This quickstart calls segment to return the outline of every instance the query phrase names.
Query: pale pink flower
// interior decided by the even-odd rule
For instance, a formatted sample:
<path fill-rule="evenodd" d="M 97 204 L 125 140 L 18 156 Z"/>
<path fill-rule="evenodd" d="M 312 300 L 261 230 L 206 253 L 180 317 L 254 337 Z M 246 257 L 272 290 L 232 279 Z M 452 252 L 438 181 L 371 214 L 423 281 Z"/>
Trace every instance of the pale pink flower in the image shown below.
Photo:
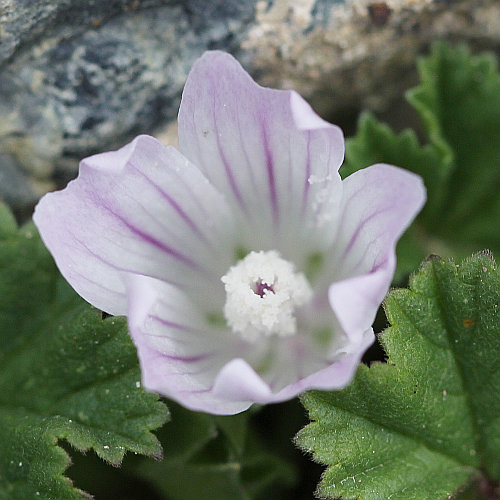
<path fill-rule="evenodd" d="M 186 82 L 179 113 L 179 149 L 165 147 L 152 137 L 140 136 L 119 150 L 88 157 L 81 162 L 79 176 L 62 191 L 46 195 L 37 207 L 34 219 L 61 272 L 80 295 L 95 306 L 113 315 L 127 315 L 130 333 L 138 349 L 144 387 L 174 399 L 189 408 L 217 414 L 239 413 L 253 404 L 287 400 L 308 389 L 340 389 L 350 382 L 363 354 L 375 338 L 371 326 L 379 306 L 390 285 L 395 267 L 395 247 L 397 239 L 422 207 L 426 194 L 419 177 L 396 167 L 380 164 L 361 170 L 341 181 L 338 172 L 345 152 L 341 129 L 322 120 L 296 92 L 266 89 L 258 86 L 230 55 L 220 52 L 209 52 L 196 62 Z"/>

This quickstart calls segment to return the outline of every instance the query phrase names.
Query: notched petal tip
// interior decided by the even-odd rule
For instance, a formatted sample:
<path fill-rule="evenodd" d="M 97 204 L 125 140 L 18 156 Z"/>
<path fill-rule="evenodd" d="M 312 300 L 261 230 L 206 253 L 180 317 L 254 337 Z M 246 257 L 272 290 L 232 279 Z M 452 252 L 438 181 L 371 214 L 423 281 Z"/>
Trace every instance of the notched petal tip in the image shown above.
<path fill-rule="evenodd" d="M 324 120 L 316 113 L 305 99 L 300 96 L 297 92 L 292 90 L 293 91 L 289 91 L 290 97 L 290 105 L 292 114 L 296 127 L 300 130 L 311 130 L 327 128 L 331 128 L 336 129 L 343 139 L 343 132 L 339 127 Z"/>
<path fill-rule="evenodd" d="M 249 401 L 249 407 L 253 403 L 260 403 L 264 404 L 272 398 L 272 393 L 269 387 L 247 362 L 240 358 L 236 358 L 227 363 L 219 372 L 214 382 L 213 391 L 214 396 L 223 399 L 238 401 Z"/>
<path fill-rule="evenodd" d="M 123 170 L 138 148 L 147 152 L 157 150 L 159 146 L 164 147 L 158 140 L 151 136 L 143 134 L 133 139 L 131 142 L 116 150 L 96 154 L 83 159 L 80 163 L 80 175 L 85 174 L 88 169 L 96 169 L 103 173 L 118 174 Z"/>
<path fill-rule="evenodd" d="M 224 64 L 229 64 L 236 65 L 241 68 L 241 66 L 237 59 L 229 53 L 224 51 L 218 50 L 207 50 L 195 61 L 191 69 L 190 74 L 199 67 L 197 66 L 206 65 L 211 68 L 215 63 Z"/>
<path fill-rule="evenodd" d="M 344 140 L 342 131 L 318 116 L 307 103 L 295 91 L 271 89 L 258 85 L 238 62 L 229 54 L 209 51 L 196 62 L 186 82 L 179 111 L 179 150 L 191 161 L 197 165 L 214 186 L 225 194 L 234 211 L 257 230 L 263 246 L 268 246 L 281 235 L 277 233 L 299 225 L 305 213 L 313 213 L 306 207 L 315 201 L 319 186 L 311 186 L 315 178 L 329 180 L 335 177 L 344 157 Z"/>

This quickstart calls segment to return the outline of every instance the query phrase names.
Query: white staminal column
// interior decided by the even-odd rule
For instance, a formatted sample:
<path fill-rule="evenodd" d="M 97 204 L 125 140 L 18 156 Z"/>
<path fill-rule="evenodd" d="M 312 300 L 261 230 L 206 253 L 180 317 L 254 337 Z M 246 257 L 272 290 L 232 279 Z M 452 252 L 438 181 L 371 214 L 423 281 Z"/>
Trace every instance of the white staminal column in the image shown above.
<path fill-rule="evenodd" d="M 303 273 L 296 272 L 293 264 L 282 258 L 278 251 L 269 251 L 251 252 L 230 269 L 221 279 L 225 286 L 226 294 L 226 302 L 224 308 L 224 314 L 230 328 L 247 341 L 253 342 L 262 337 L 274 335 L 281 337 L 293 336 L 297 331 L 295 312 L 296 308 L 307 303 L 312 298 L 312 290 Z"/>

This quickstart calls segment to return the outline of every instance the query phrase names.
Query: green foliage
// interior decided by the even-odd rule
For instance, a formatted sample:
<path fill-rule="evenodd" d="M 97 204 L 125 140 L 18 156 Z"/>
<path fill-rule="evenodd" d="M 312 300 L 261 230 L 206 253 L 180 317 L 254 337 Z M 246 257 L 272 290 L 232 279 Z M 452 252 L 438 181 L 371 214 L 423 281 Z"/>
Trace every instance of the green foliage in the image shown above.
<path fill-rule="evenodd" d="M 492 55 L 472 56 L 465 47 L 454 49 L 444 44 L 436 44 L 430 57 L 421 60 L 419 66 L 421 84 L 408 93 L 409 101 L 417 110 L 422 118 L 432 144 L 451 157 L 454 167 L 450 176 L 444 206 L 446 210 L 440 221 L 439 230 L 444 232 L 448 238 L 458 241 L 464 238 L 473 239 L 481 245 L 500 247 L 500 233 L 491 230 L 493 224 L 498 225 L 500 218 L 500 201 L 496 195 L 500 182 L 500 77 L 496 61 Z"/>
<path fill-rule="evenodd" d="M 10 212 L 3 205 L 0 210 L 0 373 L 0 499 L 16 500 L 42 499 L 49 500 L 66 500 L 86 498 L 86 494 L 75 488 L 62 474 L 70 462 L 66 452 L 56 443 L 63 438 L 80 451 L 94 449 L 98 456 L 110 463 L 118 466 L 127 450 L 156 457 L 161 455 L 161 446 L 151 431 L 166 421 L 167 411 L 155 395 L 144 392 L 140 387 L 140 373 L 134 347 L 128 336 L 125 320 L 118 318 L 102 319 L 100 312 L 87 305 L 71 291 L 59 274 L 32 224 L 18 230 Z"/>
<path fill-rule="evenodd" d="M 381 336 L 380 340 L 388 356 L 387 363 L 374 363 L 371 367 L 361 366 L 352 385 L 340 392 L 312 392 L 305 395 L 303 401 L 313 421 L 297 435 L 297 443 L 318 461 L 329 466 L 319 487 L 319 493 L 327 498 L 366 499 L 444 499 L 484 473 L 493 481 L 500 480 L 500 370 L 497 363 L 500 358 L 500 274 L 489 254 L 479 254 L 457 266 L 453 262 L 434 258 L 428 260 L 411 280 L 409 289 L 399 289 L 390 293 L 385 303 L 386 313 L 391 325 Z"/>
<path fill-rule="evenodd" d="M 134 473 L 153 484 L 164 497 L 173 500 L 190 500 L 196 498 L 207 500 L 245 500 L 273 498 L 273 493 L 284 487 L 289 487 L 293 483 L 294 471 L 286 461 L 267 450 L 249 423 L 249 412 L 233 416 L 216 417 L 204 414 L 190 412 L 177 405 L 171 405 L 172 421 L 160 431 L 159 437 L 167 451 L 162 462 L 152 463 L 143 461 L 133 467 Z"/>
<path fill-rule="evenodd" d="M 422 212 L 422 217 L 426 220 L 431 220 L 438 215 L 443 203 L 443 194 L 451 169 L 451 164 L 445 155 L 441 154 L 440 150 L 433 145 L 420 146 L 415 131 L 408 129 L 397 135 L 386 125 L 379 122 L 369 113 L 363 113 L 360 118 L 356 137 L 347 141 L 347 162 L 342 168 L 343 178 L 361 168 L 380 162 L 393 164 L 415 172 L 425 180 L 428 193 L 428 200 Z"/>
<path fill-rule="evenodd" d="M 341 170 L 343 176 L 377 162 L 391 163 L 408 169 L 422 176 L 427 188 L 428 202 L 398 249 L 398 266 L 397 280 L 416 267 L 423 257 L 431 252 L 461 257 L 486 247 L 495 250 L 500 250 L 500 232 L 491 229 L 500 225 L 500 198 L 496 195 L 500 184 L 500 75 L 497 70 L 495 59 L 488 55 L 472 56 L 466 48 L 453 48 L 444 44 L 435 44 L 429 57 L 421 59 L 419 66 L 421 84 L 407 93 L 408 99 L 422 119 L 430 142 L 427 146 L 420 146 L 415 135 L 410 129 L 396 135 L 386 126 L 367 114 L 361 117 L 356 137 L 347 141 L 346 163 Z"/>

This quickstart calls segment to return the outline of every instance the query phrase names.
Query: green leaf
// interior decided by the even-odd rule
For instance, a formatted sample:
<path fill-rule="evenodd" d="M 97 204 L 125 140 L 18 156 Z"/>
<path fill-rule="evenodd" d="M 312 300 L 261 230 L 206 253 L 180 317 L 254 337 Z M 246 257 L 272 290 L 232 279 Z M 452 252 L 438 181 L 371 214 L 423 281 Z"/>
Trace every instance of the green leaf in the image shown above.
<path fill-rule="evenodd" d="M 218 436 L 219 432 L 212 416 L 204 413 L 200 413 L 188 410 L 173 402 L 169 402 L 169 408 L 172 416 L 172 420 L 169 425 L 162 428 L 158 433 L 158 437 L 168 451 L 164 455 L 163 462 L 180 463 L 185 463 L 202 450 L 207 444 Z M 146 467 L 150 465 L 148 460 Z"/>
<path fill-rule="evenodd" d="M 80 451 L 94 449 L 98 456 L 118 466 L 127 450 L 157 457 L 162 453 L 159 442 L 151 432 L 166 420 L 167 411 L 156 395 L 146 393 L 140 387 L 140 373 L 134 347 L 128 335 L 125 320 L 121 318 L 102 319 L 101 313 L 84 303 L 67 285 L 61 277 L 31 224 L 18 231 L 12 231 L 12 219 L 4 209 L 0 216 L 0 262 L 0 434 L 0 498 L 26 500 L 32 499 L 63 500 L 86 498 L 85 494 L 72 486 L 70 481 L 62 475 L 70 462 L 66 452 L 56 444 L 59 439 L 64 439 Z"/>
<path fill-rule="evenodd" d="M 451 172 L 451 165 L 448 159 L 433 145 L 421 146 L 413 130 L 408 129 L 397 135 L 386 125 L 378 121 L 369 113 L 363 113 L 359 120 L 357 133 L 355 137 L 347 140 L 346 147 L 346 161 L 341 170 L 341 175 L 345 177 L 358 170 L 377 163 L 389 163 L 413 171 L 422 177 L 427 189 L 428 200 L 419 217 L 425 221 L 433 220 L 440 212 L 446 191 L 447 181 Z"/>
<path fill-rule="evenodd" d="M 17 233 L 17 225 L 14 217 L 12 213 L 6 204 L 0 201 L 0 239 L 6 238 L 10 235 Z"/>
<path fill-rule="evenodd" d="M 175 404 L 171 404 L 172 422 L 160 431 L 159 436 L 167 451 L 163 461 L 154 463 L 142 461 L 134 465 L 130 471 L 151 483 L 164 498 L 171 500 L 190 500 L 194 498 L 202 498 L 206 500 L 249 500 L 261 498 L 271 498 L 273 490 L 291 486 L 294 477 L 293 470 L 287 462 L 267 449 L 260 439 L 248 425 L 249 412 L 238 415 L 221 417 L 191 412 L 182 408 Z M 189 450 L 186 454 L 179 450 Z"/>
<path fill-rule="evenodd" d="M 369 114 L 361 115 L 356 136 L 348 140 L 346 146 L 346 164 L 340 169 L 343 177 L 362 168 L 381 162 L 397 165 L 419 174 L 423 179 L 427 189 L 427 202 L 421 213 L 402 239 L 397 249 L 398 265 L 394 281 L 399 282 L 415 269 L 420 261 L 430 253 L 438 253 L 460 259 L 485 247 L 500 251 L 500 232 L 491 229 L 500 226 L 500 199 L 497 195 L 500 184 L 500 78 L 495 59 L 489 55 L 473 56 L 463 47 L 453 48 L 444 44 L 435 44 L 430 56 L 421 59 L 419 66 L 421 84 L 407 93 L 408 99 L 423 120 L 430 143 L 421 147 L 413 131 L 407 130 L 397 135 Z"/>
<path fill-rule="evenodd" d="M 465 47 L 454 48 L 440 43 L 434 45 L 430 56 L 421 60 L 419 66 L 421 84 L 408 93 L 408 100 L 417 110 L 422 118 L 431 142 L 454 167 L 450 173 L 446 198 L 442 204 L 443 211 L 434 226 L 436 232 L 445 234 L 449 239 L 459 243 L 462 239 L 475 241 L 478 247 L 500 248 L 500 233 L 491 229 L 500 223 L 500 200 L 497 194 L 500 183 L 500 76 L 495 58 L 488 54 L 473 57 Z"/>
<path fill-rule="evenodd" d="M 329 466 L 319 487 L 319 493 L 327 498 L 368 499 L 382 498 L 401 499 L 445 499 L 485 472 L 492 481 L 500 479 L 500 370 L 497 363 L 500 358 L 500 274 L 489 254 L 479 254 L 457 266 L 453 262 L 434 258 L 428 260 L 411 280 L 409 289 L 399 289 L 390 293 L 384 305 L 391 325 L 380 337 L 388 357 L 387 363 L 375 363 L 369 368 L 363 365 L 359 369 L 352 385 L 340 392 L 312 392 L 305 395 L 303 401 L 313 421 L 298 434 L 297 443 L 304 450 L 311 452 L 315 460 Z"/>

